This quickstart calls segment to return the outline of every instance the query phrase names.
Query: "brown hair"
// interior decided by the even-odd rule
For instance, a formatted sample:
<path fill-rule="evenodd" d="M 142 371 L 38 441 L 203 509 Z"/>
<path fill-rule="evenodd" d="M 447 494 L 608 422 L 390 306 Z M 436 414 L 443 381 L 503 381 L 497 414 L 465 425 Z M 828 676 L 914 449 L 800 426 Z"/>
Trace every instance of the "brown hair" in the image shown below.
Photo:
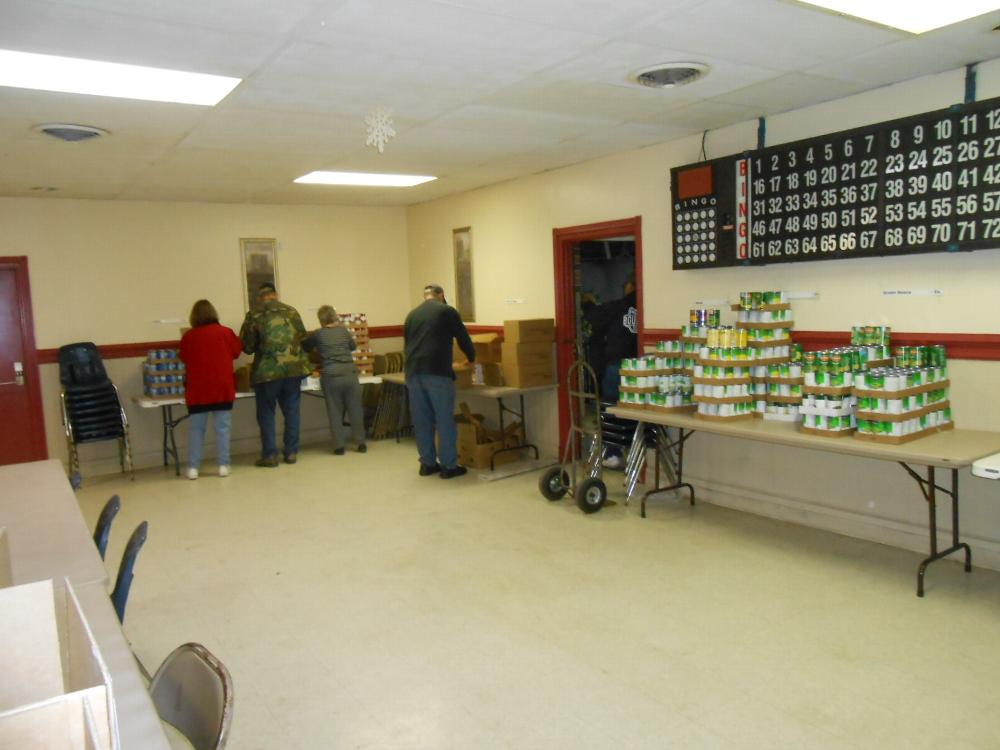
<path fill-rule="evenodd" d="M 202 299 L 194 303 L 189 318 L 189 323 L 192 328 L 209 324 L 216 324 L 219 322 L 218 313 L 212 304 L 208 300 Z"/>
<path fill-rule="evenodd" d="M 320 323 L 325 326 L 335 322 L 339 319 L 336 311 L 331 305 L 323 305 L 318 309 L 317 314 Z"/>

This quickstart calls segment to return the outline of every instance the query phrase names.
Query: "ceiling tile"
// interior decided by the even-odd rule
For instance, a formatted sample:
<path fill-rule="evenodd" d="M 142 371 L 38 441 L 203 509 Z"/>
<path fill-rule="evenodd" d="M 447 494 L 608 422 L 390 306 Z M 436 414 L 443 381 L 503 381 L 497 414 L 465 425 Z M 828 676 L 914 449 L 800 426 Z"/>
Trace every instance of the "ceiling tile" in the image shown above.
<path fill-rule="evenodd" d="M 863 84 L 797 73 L 790 73 L 764 82 L 745 87 L 711 99 L 715 102 L 745 106 L 752 109 L 759 115 L 768 115 L 782 112 L 795 108 L 844 97 L 865 89 Z"/>

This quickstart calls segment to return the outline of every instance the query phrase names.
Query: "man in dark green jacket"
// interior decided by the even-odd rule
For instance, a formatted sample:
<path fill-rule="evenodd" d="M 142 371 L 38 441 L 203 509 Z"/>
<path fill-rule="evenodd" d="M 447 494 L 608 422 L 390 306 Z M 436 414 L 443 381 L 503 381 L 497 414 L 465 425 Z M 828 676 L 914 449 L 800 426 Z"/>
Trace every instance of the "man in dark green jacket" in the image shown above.
<path fill-rule="evenodd" d="M 448 479 L 465 474 L 467 469 L 457 464 L 457 432 L 454 418 L 455 396 L 455 376 L 452 364 L 452 343 L 455 339 L 471 363 L 475 358 L 475 351 L 468 333 L 457 311 L 446 303 L 442 287 L 432 284 L 424 287 L 424 302 L 409 313 L 404 324 L 405 368 L 411 415 L 420 459 L 420 476 L 426 476 L 440 472 L 441 478 Z M 435 446 L 435 430 L 440 444 Z"/>
<path fill-rule="evenodd" d="M 278 455 L 275 431 L 276 406 L 280 406 L 284 420 L 283 451 L 285 463 L 295 463 L 299 446 L 301 381 L 312 370 L 301 348 L 301 342 L 306 333 L 301 317 L 294 308 L 279 301 L 274 284 L 264 283 L 258 289 L 258 304 L 247 312 L 240 334 L 243 352 L 254 355 L 252 378 L 256 395 L 256 414 L 261 435 L 262 455 L 255 465 L 266 467 L 278 467 Z"/>

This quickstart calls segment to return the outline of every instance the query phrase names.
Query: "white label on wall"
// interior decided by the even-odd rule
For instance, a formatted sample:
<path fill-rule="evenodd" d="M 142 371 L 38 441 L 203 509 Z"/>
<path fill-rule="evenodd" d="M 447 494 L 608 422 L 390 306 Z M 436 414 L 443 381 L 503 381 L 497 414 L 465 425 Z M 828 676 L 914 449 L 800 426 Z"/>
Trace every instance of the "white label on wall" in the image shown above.
<path fill-rule="evenodd" d="M 898 296 L 902 297 L 909 296 L 941 296 L 945 293 L 940 289 L 887 289 L 882 291 L 883 296 Z"/>

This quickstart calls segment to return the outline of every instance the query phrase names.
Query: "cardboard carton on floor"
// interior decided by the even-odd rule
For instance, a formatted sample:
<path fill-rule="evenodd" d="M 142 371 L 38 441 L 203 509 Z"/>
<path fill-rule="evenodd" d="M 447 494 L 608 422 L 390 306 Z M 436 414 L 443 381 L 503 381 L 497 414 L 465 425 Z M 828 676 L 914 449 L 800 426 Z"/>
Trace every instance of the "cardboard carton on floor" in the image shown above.
<path fill-rule="evenodd" d="M 504 342 L 509 344 L 514 343 L 545 343 L 555 341 L 555 330 L 554 319 L 532 319 L 530 320 L 510 320 L 504 321 Z"/>
<path fill-rule="evenodd" d="M 88 749 L 107 750 L 118 746 L 109 693 L 110 677 L 70 583 L 56 591 L 51 580 L 0 589 L 0 712 L 0 747 L 40 750 Z"/>

